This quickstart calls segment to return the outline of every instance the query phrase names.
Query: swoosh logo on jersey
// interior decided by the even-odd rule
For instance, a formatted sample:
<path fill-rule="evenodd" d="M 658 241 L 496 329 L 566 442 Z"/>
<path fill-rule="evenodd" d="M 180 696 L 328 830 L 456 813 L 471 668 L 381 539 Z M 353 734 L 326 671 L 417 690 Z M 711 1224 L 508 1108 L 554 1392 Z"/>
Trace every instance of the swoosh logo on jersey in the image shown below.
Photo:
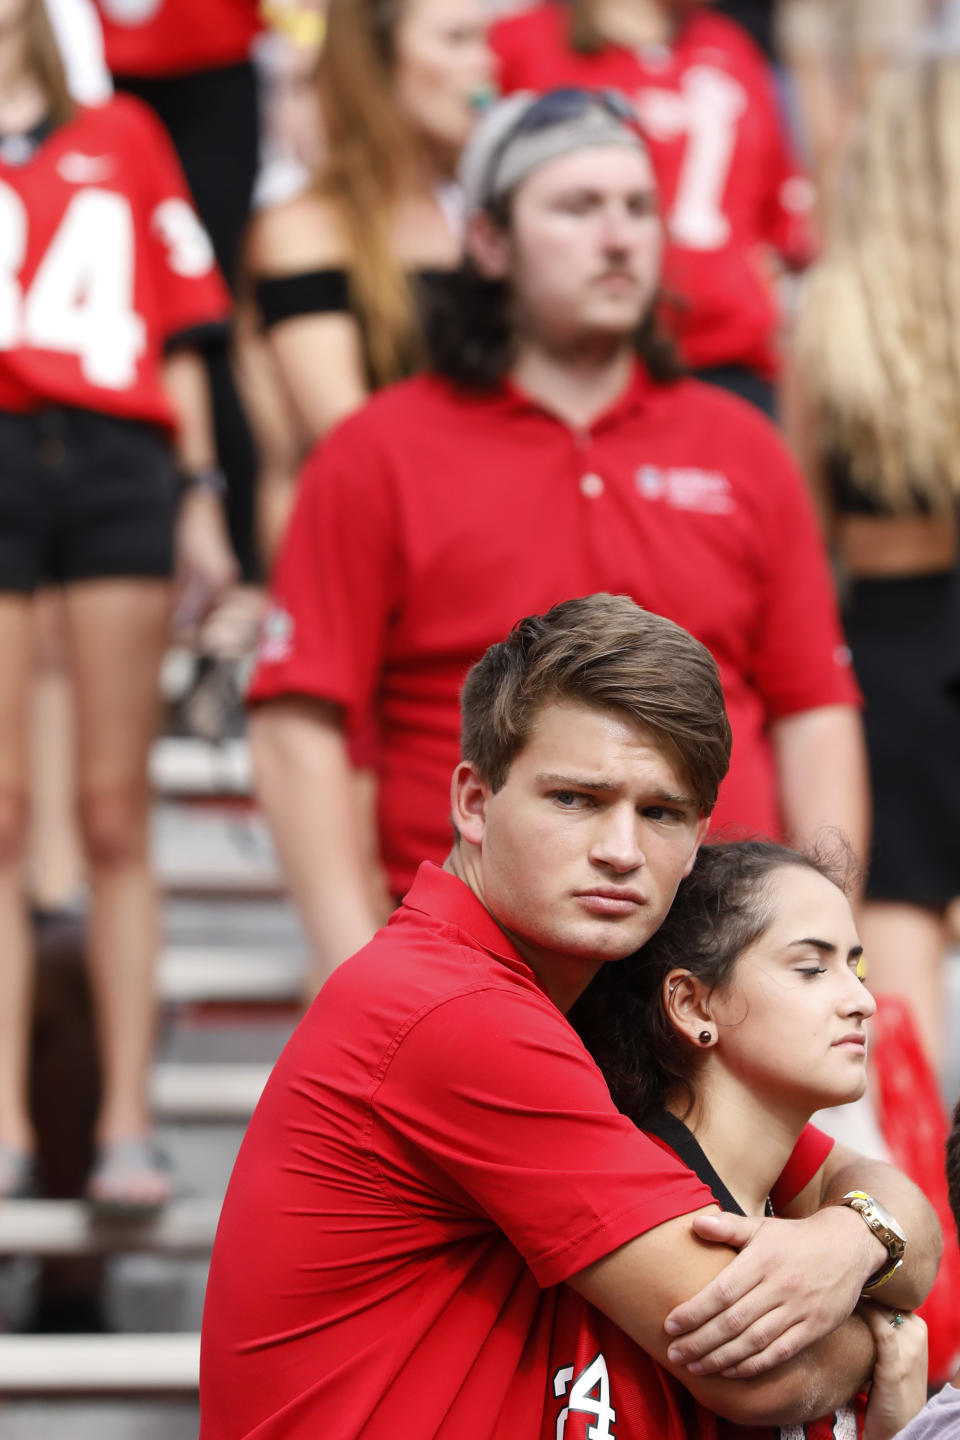
<path fill-rule="evenodd" d="M 111 156 L 91 156 L 78 152 L 70 152 L 63 155 L 57 163 L 57 170 L 61 178 L 72 184 L 95 184 L 109 179 L 114 174 L 114 162 Z"/>

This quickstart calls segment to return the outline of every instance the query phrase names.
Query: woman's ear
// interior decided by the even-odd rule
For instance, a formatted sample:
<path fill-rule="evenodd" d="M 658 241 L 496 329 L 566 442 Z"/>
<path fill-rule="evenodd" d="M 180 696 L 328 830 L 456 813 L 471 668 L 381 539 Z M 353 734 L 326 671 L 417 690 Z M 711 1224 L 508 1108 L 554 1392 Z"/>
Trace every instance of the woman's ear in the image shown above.
<path fill-rule="evenodd" d="M 700 980 L 687 970 L 676 969 L 670 972 L 665 978 L 663 984 L 663 1005 L 668 1018 L 676 1031 L 690 1044 L 702 1049 L 716 1042 L 717 1026 L 710 1013 L 710 993 Z"/>

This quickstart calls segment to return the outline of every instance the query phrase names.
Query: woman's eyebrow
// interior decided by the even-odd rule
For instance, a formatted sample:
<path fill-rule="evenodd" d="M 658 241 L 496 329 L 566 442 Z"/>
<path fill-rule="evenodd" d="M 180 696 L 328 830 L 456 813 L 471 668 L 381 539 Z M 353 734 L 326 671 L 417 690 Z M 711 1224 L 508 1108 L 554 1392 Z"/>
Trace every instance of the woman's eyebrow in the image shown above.
<path fill-rule="evenodd" d="M 812 946 L 826 955 L 832 955 L 837 953 L 837 947 L 830 942 L 812 937 L 806 937 L 790 943 L 789 949 L 798 946 Z M 863 953 L 863 946 L 859 944 L 850 948 L 848 952 L 848 959 L 859 958 Z"/>

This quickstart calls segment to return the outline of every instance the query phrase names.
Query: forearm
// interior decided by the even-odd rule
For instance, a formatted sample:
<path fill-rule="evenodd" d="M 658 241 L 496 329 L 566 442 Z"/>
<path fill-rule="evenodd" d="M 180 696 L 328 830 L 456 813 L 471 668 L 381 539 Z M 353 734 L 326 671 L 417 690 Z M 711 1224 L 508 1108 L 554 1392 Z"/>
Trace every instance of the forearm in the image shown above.
<path fill-rule="evenodd" d="M 898 1221 L 908 1238 L 902 1266 L 875 1294 L 884 1305 L 910 1310 L 916 1309 L 926 1297 L 935 1280 L 943 1243 L 942 1231 L 935 1212 L 917 1186 L 898 1170 L 882 1162 L 867 1159 L 837 1145 L 825 1165 L 821 1198 L 822 1205 L 853 1190 L 861 1190 L 875 1197 Z M 874 1240 L 875 1270 L 880 1268 L 886 1256 L 884 1247 Z M 851 1210 L 850 1215 L 866 1230 L 861 1218 Z"/>
<path fill-rule="evenodd" d="M 861 862 L 866 859 L 869 830 L 869 801 L 868 772 L 860 713 L 848 706 L 827 706 L 788 716 L 771 727 L 784 829 L 791 843 L 801 845 L 810 843 L 824 830 L 842 833 Z"/>
<path fill-rule="evenodd" d="M 174 351 L 163 360 L 163 383 L 178 422 L 176 453 L 181 468 L 188 474 L 200 474 L 216 467 L 217 458 L 209 377 L 202 355 L 196 350 L 188 348 Z"/>
<path fill-rule="evenodd" d="M 254 710 L 249 727 L 258 796 L 267 816 L 282 866 L 313 950 L 324 973 L 328 973 L 371 939 L 380 921 L 372 901 L 356 785 L 337 708 L 315 701 L 292 698 L 270 702 Z"/>
<path fill-rule="evenodd" d="M 876 1347 L 868 1326 L 860 1316 L 853 1315 L 829 1336 L 813 1344 L 787 1364 L 756 1380 L 729 1380 L 726 1385 L 748 1387 L 752 1392 L 738 1400 L 735 1389 L 726 1404 L 737 1412 L 731 1415 L 718 1406 L 718 1412 L 747 1425 L 800 1425 L 837 1411 L 851 1399 L 870 1377 L 876 1359 Z"/>

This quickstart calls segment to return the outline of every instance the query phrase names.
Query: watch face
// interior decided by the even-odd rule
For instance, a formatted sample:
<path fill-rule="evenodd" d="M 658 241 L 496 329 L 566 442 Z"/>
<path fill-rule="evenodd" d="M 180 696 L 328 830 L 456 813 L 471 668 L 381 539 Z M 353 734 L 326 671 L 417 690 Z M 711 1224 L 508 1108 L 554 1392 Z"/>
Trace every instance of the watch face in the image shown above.
<path fill-rule="evenodd" d="M 878 1202 L 872 1197 L 859 1193 L 850 1201 L 851 1207 L 859 1211 L 870 1228 L 888 1248 L 892 1258 L 900 1258 L 906 1243 L 906 1237 L 903 1231 L 892 1215 Z"/>

